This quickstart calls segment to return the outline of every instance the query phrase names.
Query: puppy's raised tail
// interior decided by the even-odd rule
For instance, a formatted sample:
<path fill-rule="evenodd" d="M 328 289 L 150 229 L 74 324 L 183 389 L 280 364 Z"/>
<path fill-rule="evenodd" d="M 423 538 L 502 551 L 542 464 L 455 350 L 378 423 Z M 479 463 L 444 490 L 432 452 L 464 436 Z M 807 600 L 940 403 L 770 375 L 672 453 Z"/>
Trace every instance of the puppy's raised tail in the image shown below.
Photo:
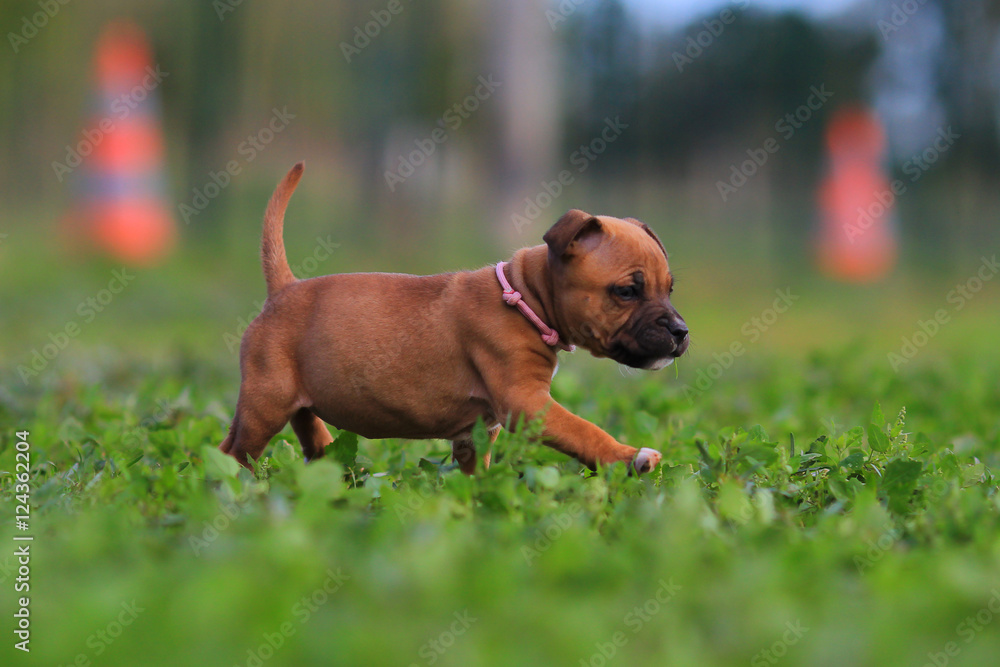
<path fill-rule="evenodd" d="M 288 265 L 283 238 L 283 227 L 285 211 L 289 201 L 304 171 L 304 162 L 296 163 L 278 185 L 271 197 L 265 213 L 262 237 L 261 252 L 263 271 L 267 285 L 267 295 L 271 296 L 297 280 Z"/>

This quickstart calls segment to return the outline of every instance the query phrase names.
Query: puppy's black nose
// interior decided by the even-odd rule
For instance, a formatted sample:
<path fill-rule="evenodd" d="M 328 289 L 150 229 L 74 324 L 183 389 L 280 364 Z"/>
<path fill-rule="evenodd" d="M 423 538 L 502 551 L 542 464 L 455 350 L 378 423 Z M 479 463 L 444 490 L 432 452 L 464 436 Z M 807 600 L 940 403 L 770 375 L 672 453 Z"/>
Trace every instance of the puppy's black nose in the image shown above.
<path fill-rule="evenodd" d="M 668 316 L 664 316 L 657 319 L 657 323 L 664 327 L 679 341 L 683 340 L 689 333 L 686 323 L 681 319 Z"/>

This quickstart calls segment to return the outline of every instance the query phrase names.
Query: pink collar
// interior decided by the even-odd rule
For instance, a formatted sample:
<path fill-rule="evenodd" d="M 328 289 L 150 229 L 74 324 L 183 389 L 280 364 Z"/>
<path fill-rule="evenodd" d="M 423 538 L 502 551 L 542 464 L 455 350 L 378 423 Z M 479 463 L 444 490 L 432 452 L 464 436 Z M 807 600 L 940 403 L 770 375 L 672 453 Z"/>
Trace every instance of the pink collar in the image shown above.
<path fill-rule="evenodd" d="M 506 304 L 510 306 L 516 306 L 520 311 L 539 331 L 544 342 L 549 345 L 567 351 L 573 351 L 575 347 L 561 342 L 558 332 L 550 327 L 538 317 L 536 313 L 524 302 L 520 293 L 514 290 L 504 274 L 504 267 L 509 263 L 500 261 L 496 266 L 496 272 L 497 278 L 503 290 L 502 297 Z"/>

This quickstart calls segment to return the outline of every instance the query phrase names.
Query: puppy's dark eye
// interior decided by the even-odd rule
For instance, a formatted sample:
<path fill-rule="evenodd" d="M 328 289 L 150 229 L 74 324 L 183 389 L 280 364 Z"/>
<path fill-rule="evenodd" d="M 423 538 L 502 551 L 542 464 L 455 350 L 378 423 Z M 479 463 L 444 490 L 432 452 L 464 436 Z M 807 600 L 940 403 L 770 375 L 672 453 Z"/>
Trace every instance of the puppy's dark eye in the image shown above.
<path fill-rule="evenodd" d="M 633 284 L 634 285 L 616 285 L 612 287 L 612 293 L 616 296 L 624 300 L 630 300 L 638 298 L 639 294 L 639 290 L 638 286 Z"/>

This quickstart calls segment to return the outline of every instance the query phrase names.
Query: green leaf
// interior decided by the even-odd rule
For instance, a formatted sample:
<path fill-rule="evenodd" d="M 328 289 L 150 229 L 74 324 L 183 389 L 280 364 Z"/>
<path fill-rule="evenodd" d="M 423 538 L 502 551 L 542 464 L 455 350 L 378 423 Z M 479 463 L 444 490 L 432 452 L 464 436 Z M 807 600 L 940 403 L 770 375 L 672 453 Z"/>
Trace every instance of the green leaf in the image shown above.
<path fill-rule="evenodd" d="M 273 447 L 272 456 L 277 462 L 284 465 L 293 461 L 298 457 L 296 448 L 286 441 L 285 440 L 281 440 Z"/>
<path fill-rule="evenodd" d="M 325 458 L 320 458 L 301 468 L 298 473 L 297 481 L 302 494 L 301 502 L 308 504 L 311 501 L 326 501 L 341 497 L 345 493 L 346 485 L 343 478 L 345 469 L 339 464 Z"/>
<path fill-rule="evenodd" d="M 862 427 L 858 426 L 847 431 L 844 435 L 844 440 L 845 444 L 848 448 L 861 446 L 864 434 L 864 430 Z"/>
<path fill-rule="evenodd" d="M 440 466 L 427 458 L 421 457 L 418 462 L 418 468 L 434 475 L 438 475 L 439 473 Z"/>
<path fill-rule="evenodd" d="M 884 453 L 889 450 L 890 444 L 886 435 L 881 426 L 871 423 L 867 429 L 869 445 L 873 451 Z"/>
<path fill-rule="evenodd" d="M 807 453 L 814 453 L 819 452 L 821 453 L 825 451 L 827 443 L 829 439 L 827 435 L 822 435 L 817 438 L 812 442 L 807 450 Z"/>
<path fill-rule="evenodd" d="M 551 490 L 556 488 L 559 484 L 560 476 L 558 469 L 552 466 L 545 466 L 540 468 L 530 467 L 526 472 L 526 480 L 530 487 L 534 487 Z"/>
<path fill-rule="evenodd" d="M 825 455 L 818 452 L 808 452 L 798 456 L 794 459 L 790 460 L 790 465 L 799 473 L 818 470 L 822 468 L 833 468 L 833 463 L 830 458 Z"/>
<path fill-rule="evenodd" d="M 854 450 L 840 462 L 840 466 L 854 471 L 858 471 L 863 467 L 865 460 L 865 455 L 862 451 Z"/>
<path fill-rule="evenodd" d="M 695 444 L 700 453 L 701 459 L 699 466 L 699 473 L 703 479 L 710 483 L 716 481 L 722 468 L 721 462 L 714 460 L 702 441 L 696 439 Z"/>
<path fill-rule="evenodd" d="M 712 456 L 707 449 L 704 442 L 699 439 L 695 440 L 695 445 L 701 456 L 703 462 L 708 469 L 721 469 L 721 463 L 712 458 Z"/>
<path fill-rule="evenodd" d="M 827 484 L 830 491 L 838 501 L 844 504 L 852 502 L 860 490 L 865 487 L 856 479 L 843 479 L 831 477 L 827 480 Z"/>
<path fill-rule="evenodd" d="M 872 413 L 870 422 L 875 425 L 881 428 L 885 425 L 885 419 L 880 405 L 878 401 L 876 401 Z"/>
<path fill-rule="evenodd" d="M 358 449 L 358 438 L 357 434 L 347 431 L 341 431 L 334 441 L 328 446 L 327 450 L 333 454 L 333 459 L 346 468 L 354 468 Z"/>
<path fill-rule="evenodd" d="M 776 462 L 778 458 L 778 453 L 774 448 L 765 444 L 748 444 L 741 447 L 737 458 L 740 460 L 751 459 L 756 462 L 769 466 Z"/>
<path fill-rule="evenodd" d="M 722 517 L 742 524 L 747 522 L 754 515 L 750 500 L 739 483 L 734 480 L 728 480 L 720 485 L 717 501 L 717 509 Z"/>
<path fill-rule="evenodd" d="M 205 464 L 205 469 L 206 475 L 216 479 L 224 479 L 234 477 L 237 475 L 241 467 L 234 457 L 224 453 L 215 446 L 206 444 L 202 448 L 202 454 Z"/>
<path fill-rule="evenodd" d="M 886 467 L 879 485 L 881 491 L 887 496 L 890 509 L 898 514 L 906 514 L 909 508 L 909 502 L 914 490 L 917 481 L 922 473 L 923 466 L 921 462 L 910 459 L 901 459 L 890 462 Z"/>
<path fill-rule="evenodd" d="M 961 473 L 962 487 L 966 488 L 983 482 L 986 469 L 984 463 L 974 463 L 963 468 Z"/>
<path fill-rule="evenodd" d="M 477 455 L 480 459 L 488 453 L 492 445 L 488 431 L 482 418 L 479 417 L 473 427 L 472 434 L 472 439 Z"/>

